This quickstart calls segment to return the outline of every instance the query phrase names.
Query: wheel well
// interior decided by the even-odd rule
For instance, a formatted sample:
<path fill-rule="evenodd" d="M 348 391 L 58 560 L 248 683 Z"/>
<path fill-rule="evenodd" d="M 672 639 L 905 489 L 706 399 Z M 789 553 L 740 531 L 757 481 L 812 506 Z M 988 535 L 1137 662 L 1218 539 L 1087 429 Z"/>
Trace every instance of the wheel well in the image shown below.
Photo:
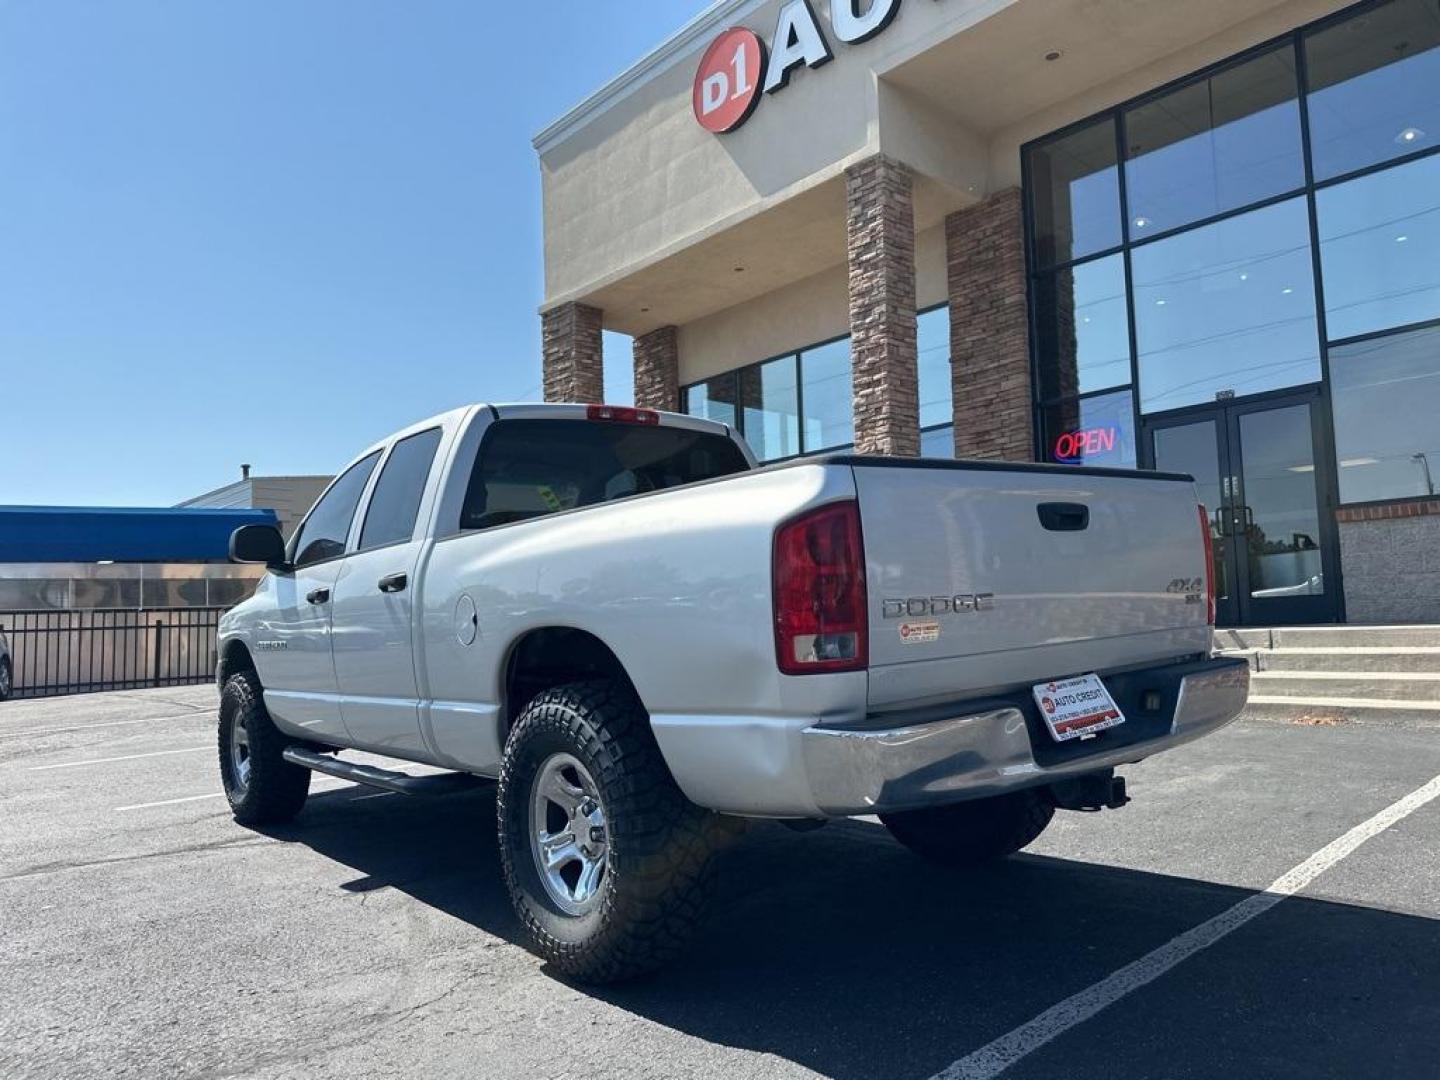
<path fill-rule="evenodd" d="M 634 686 L 620 661 L 600 639 L 585 631 L 566 627 L 550 627 L 530 631 L 513 646 L 504 673 L 503 720 L 507 731 L 532 699 L 544 690 L 566 683 L 599 678 L 621 679 L 634 693 Z"/>
<path fill-rule="evenodd" d="M 248 648 L 239 640 L 232 640 L 224 644 L 217 666 L 217 684 L 222 689 L 230 676 L 243 671 L 255 672 L 256 668 Z"/>

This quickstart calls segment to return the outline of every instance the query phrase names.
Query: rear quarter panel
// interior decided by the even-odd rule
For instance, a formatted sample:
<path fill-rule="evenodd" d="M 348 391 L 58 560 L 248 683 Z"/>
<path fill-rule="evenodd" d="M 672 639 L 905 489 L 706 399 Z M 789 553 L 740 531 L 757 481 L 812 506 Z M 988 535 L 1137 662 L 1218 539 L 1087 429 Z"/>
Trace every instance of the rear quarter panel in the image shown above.
<path fill-rule="evenodd" d="M 786 678 L 776 670 L 772 626 L 770 567 L 775 524 L 810 506 L 854 496 L 852 470 L 818 465 L 763 471 L 451 537 L 434 543 L 423 576 L 423 663 L 432 705 L 431 734 L 444 762 L 487 773 L 497 769 L 501 750 L 504 669 L 512 648 L 527 632 L 556 625 L 584 630 L 603 641 L 620 660 L 657 725 L 666 715 L 765 716 L 858 716 L 864 711 L 864 676 Z M 471 601 L 478 616 L 478 636 L 465 645 L 457 616 Z"/>

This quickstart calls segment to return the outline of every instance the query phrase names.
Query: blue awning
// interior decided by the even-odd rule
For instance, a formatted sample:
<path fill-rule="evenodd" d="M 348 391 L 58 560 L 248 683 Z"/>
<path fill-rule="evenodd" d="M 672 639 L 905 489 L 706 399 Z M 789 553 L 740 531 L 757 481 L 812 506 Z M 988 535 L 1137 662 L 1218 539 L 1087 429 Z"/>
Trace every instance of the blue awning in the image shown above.
<path fill-rule="evenodd" d="M 0 506 L 0 563 L 61 562 L 183 562 L 227 559 L 230 534 L 245 524 L 279 524 L 273 509 L 123 508 L 82 507 Z"/>

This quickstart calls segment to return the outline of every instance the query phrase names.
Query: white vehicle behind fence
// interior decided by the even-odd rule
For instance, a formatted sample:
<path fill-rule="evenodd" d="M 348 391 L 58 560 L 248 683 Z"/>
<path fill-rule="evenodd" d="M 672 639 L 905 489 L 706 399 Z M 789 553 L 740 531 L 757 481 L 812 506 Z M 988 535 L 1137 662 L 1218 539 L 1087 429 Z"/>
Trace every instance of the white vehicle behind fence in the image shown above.
<path fill-rule="evenodd" d="M 575 405 L 476 405 L 416 424 L 362 453 L 329 487 L 286 547 L 272 527 L 247 526 L 232 538 L 232 558 L 269 565 L 256 594 L 223 617 L 220 633 L 220 768 L 235 816 L 244 824 L 289 820 L 303 807 L 312 770 L 410 793 L 496 777 L 502 870 L 516 909 L 537 950 L 567 975 L 599 982 L 629 977 L 663 965 L 685 944 L 711 888 L 712 855 L 736 817 L 811 821 L 876 813 L 901 843 L 937 862 L 963 866 L 1013 853 L 1038 837 L 1057 809 L 1116 807 L 1128 800 L 1115 769 L 1218 729 L 1240 713 L 1249 685 L 1245 662 L 1211 657 L 1213 598 L 1207 519 L 1189 476 L 1073 467 L 830 455 L 758 468 L 746 446 L 723 424 L 640 409 Z M 351 748 L 447 769 L 424 778 L 348 761 Z"/>

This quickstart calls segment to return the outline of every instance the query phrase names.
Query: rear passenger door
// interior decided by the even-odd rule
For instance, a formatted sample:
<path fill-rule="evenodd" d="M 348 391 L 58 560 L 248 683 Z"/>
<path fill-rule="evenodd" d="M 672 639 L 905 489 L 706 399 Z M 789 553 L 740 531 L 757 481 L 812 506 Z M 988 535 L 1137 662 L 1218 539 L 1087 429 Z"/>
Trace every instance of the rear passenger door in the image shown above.
<path fill-rule="evenodd" d="M 346 733 L 341 715 L 331 644 L 333 594 L 357 506 L 381 454 L 376 450 L 350 467 L 330 486 L 307 515 L 290 546 L 294 571 L 274 575 L 275 610 L 255 631 L 256 656 L 268 710 L 285 725 L 311 733 L 321 741 L 346 742 Z"/>
<path fill-rule="evenodd" d="M 423 522 L 438 479 L 436 465 L 444 430 L 437 426 L 397 439 L 387 454 L 363 515 L 355 551 L 344 559 L 334 592 L 334 660 L 344 722 L 354 745 L 402 757 L 427 757 L 428 753 L 420 729 L 418 684 L 413 653 L 412 628 L 419 558 L 424 545 Z"/>

